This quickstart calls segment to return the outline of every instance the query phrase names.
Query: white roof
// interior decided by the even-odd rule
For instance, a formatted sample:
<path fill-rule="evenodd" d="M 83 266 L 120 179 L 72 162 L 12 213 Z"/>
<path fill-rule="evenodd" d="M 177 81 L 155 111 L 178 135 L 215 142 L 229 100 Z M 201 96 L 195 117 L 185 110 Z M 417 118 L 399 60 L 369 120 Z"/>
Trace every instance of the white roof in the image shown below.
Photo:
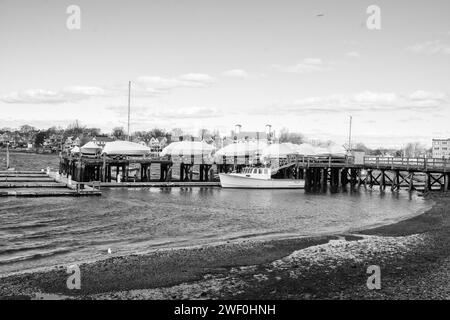
<path fill-rule="evenodd" d="M 80 148 L 77 146 L 73 147 L 70 151 L 72 153 L 80 153 Z"/>
<path fill-rule="evenodd" d="M 306 156 L 311 155 L 315 155 L 316 153 L 316 147 L 313 146 L 307 143 L 303 143 L 303 144 L 298 145 L 297 150 L 296 150 L 298 154 Z"/>
<path fill-rule="evenodd" d="M 288 155 L 292 154 L 296 154 L 297 152 L 286 144 L 283 144 L 273 143 L 264 148 L 262 152 L 262 156 L 265 158 L 284 158 Z"/>
<path fill-rule="evenodd" d="M 150 153 L 150 148 L 141 144 L 127 141 L 115 141 L 111 142 L 107 142 L 103 149 L 103 153 L 113 155 L 125 155 L 134 156 L 145 155 Z"/>
<path fill-rule="evenodd" d="M 215 153 L 215 157 L 230 156 L 244 156 L 248 155 L 254 156 L 252 155 L 260 154 L 267 145 L 266 143 L 256 142 L 251 141 L 249 142 L 243 142 L 233 143 L 226 146 L 220 149 Z"/>
<path fill-rule="evenodd" d="M 162 156 L 168 155 L 175 156 L 189 156 L 193 155 L 195 156 L 202 155 L 200 156 L 206 155 L 210 155 L 213 150 L 214 150 L 214 146 L 209 144 L 204 141 L 177 141 L 179 142 L 174 142 L 165 147 L 160 154 Z"/>
<path fill-rule="evenodd" d="M 102 149 L 98 146 L 95 142 L 91 141 L 87 143 L 78 149 L 84 154 L 95 154 Z"/>
<path fill-rule="evenodd" d="M 332 145 L 327 148 L 329 157 L 330 156 L 337 157 L 345 157 L 347 154 L 347 150 L 342 146 L 336 145 Z"/>

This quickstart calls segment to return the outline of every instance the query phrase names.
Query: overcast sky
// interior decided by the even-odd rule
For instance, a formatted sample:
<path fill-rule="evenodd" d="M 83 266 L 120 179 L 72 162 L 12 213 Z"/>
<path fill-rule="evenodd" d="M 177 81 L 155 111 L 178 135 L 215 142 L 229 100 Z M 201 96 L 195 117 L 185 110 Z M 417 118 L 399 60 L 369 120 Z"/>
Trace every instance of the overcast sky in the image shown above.
<path fill-rule="evenodd" d="M 346 140 L 349 114 L 353 116 L 353 139 L 371 146 L 400 146 L 414 140 L 431 146 L 431 138 L 450 138 L 450 0 L 418 1 L 342 1 L 328 0 L 316 1 L 154 0 L 142 1 L 58 0 L 42 1 L 0 0 L 0 127 L 17 127 L 25 123 L 43 128 L 55 125 L 65 126 L 77 119 L 86 125 L 98 127 L 107 133 L 115 126 L 127 126 L 127 81 L 132 80 L 132 99 L 131 130 L 180 127 L 195 134 L 201 128 L 217 129 L 226 134 L 239 122 L 245 130 L 264 130 L 265 124 L 270 123 L 277 131 L 283 127 L 306 134 L 311 139 L 330 139 L 342 144 Z M 69 16 L 66 12 L 68 5 L 78 5 L 81 10 L 81 30 L 69 30 L 65 24 Z M 374 4 L 381 8 L 381 30 L 369 30 L 366 25 L 368 6 Z"/>

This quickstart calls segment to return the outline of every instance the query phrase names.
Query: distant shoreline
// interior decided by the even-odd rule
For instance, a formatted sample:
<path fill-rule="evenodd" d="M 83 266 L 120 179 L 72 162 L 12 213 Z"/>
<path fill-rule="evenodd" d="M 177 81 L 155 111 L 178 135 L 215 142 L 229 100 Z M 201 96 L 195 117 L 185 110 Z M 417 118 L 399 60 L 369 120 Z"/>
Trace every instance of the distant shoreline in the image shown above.
<path fill-rule="evenodd" d="M 26 154 L 31 154 L 48 155 L 54 155 L 58 156 L 59 153 L 57 152 L 39 152 L 36 150 L 21 150 L 9 149 L 9 153 L 11 154 L 15 153 Z M 0 148 L 0 152 L 2 152 L 6 153 L 6 148 Z"/>

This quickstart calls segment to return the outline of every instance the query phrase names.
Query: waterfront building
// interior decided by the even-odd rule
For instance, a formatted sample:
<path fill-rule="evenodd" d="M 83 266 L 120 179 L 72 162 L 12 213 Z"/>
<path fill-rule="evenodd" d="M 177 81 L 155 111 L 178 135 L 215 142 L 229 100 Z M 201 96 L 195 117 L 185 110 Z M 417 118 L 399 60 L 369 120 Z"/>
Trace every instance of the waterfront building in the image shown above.
<path fill-rule="evenodd" d="M 432 154 L 433 158 L 450 158 L 450 138 L 448 139 L 433 139 L 432 142 Z"/>

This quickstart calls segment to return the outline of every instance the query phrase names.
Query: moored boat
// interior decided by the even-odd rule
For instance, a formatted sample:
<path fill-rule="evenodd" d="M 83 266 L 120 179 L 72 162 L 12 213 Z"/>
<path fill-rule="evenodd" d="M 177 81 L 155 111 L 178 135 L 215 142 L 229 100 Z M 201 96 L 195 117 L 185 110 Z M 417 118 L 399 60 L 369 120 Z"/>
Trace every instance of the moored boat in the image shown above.
<path fill-rule="evenodd" d="M 272 173 L 271 168 L 257 168 L 249 167 L 243 169 L 241 173 L 220 173 L 219 175 L 221 186 L 224 188 L 238 188 L 261 189 L 300 189 L 304 188 L 304 180 L 300 179 L 271 179 Z"/>

